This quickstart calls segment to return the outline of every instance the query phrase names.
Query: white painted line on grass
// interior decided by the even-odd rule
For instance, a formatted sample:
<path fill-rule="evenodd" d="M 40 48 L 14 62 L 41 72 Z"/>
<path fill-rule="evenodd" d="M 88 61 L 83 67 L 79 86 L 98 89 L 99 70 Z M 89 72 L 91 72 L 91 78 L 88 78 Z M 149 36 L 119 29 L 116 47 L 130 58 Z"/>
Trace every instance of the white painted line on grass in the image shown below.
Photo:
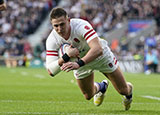
<path fill-rule="evenodd" d="M 27 76 L 28 74 L 28 73 L 24 71 L 20 73 L 22 74 L 20 75 Z"/>
<path fill-rule="evenodd" d="M 52 115 L 56 113 L 46 112 L 0 112 L 0 114 L 4 114 L 15 115 L 24 115 L 22 114 L 29 115 Z M 57 112 L 56 114 L 58 114 Z M 60 114 L 60 113 L 59 112 L 59 114 Z"/>
<path fill-rule="evenodd" d="M 78 102 L 74 101 L 76 102 L 73 101 L 43 101 L 29 100 L 31 101 L 27 100 L 0 100 L 0 102 L 7 103 L 79 103 L 80 105 L 80 103 L 84 104 L 86 102 L 80 102 L 82 101 Z"/>
<path fill-rule="evenodd" d="M 12 73 L 16 73 L 16 70 L 12 69 L 10 69 L 11 74 Z"/>
<path fill-rule="evenodd" d="M 90 103 L 94 103 L 90 101 L 86 102 L 88 101 L 82 101 L 84 102 L 80 101 L 45 101 L 31 100 L 0 100 L 1 103 L 44 103 L 42 104 L 49 103 L 57 103 L 66 104 L 64 103 L 68 104 L 72 104 L 77 103 L 75 104 L 79 103 L 78 104 Z M 139 104 L 137 105 L 144 104 L 149 104 L 149 105 L 153 104 L 156 105 L 154 104 L 160 105 L 160 103 L 143 103 L 139 102 L 141 103 L 134 103 L 136 102 L 132 103 L 136 105 Z M 117 104 L 115 105 L 120 104 L 121 106 L 121 102 L 103 102 L 106 104 Z"/>
<path fill-rule="evenodd" d="M 150 96 L 142 96 L 142 97 L 151 99 L 155 100 L 159 100 L 160 102 L 160 97 Z"/>
<path fill-rule="evenodd" d="M 131 114 L 111 114 L 97 113 L 99 114 L 93 113 L 77 113 L 79 112 L 75 113 L 70 113 L 66 112 L 68 113 L 62 112 L 0 112 L 0 114 L 6 114 L 13 115 L 11 114 L 16 115 L 24 115 L 22 114 L 29 115 L 133 115 Z"/>
<path fill-rule="evenodd" d="M 41 79 L 45 78 L 45 76 L 40 74 L 35 74 L 34 76 L 38 78 L 42 78 Z"/>

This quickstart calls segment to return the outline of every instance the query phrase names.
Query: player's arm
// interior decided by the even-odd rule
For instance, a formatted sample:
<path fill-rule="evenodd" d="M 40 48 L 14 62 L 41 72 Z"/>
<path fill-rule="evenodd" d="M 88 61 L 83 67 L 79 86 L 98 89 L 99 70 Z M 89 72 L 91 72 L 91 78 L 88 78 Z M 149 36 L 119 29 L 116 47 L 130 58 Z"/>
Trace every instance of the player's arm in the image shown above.
<path fill-rule="evenodd" d="M 98 57 L 103 54 L 103 51 L 101 46 L 97 37 L 95 37 L 95 38 L 91 40 L 88 44 L 90 48 L 90 49 L 87 53 L 83 58 L 81 58 L 84 62 L 86 64 L 94 60 Z"/>
<path fill-rule="evenodd" d="M 98 57 L 103 54 L 103 51 L 101 45 L 99 41 L 98 36 L 95 31 L 92 27 L 88 22 L 85 22 L 85 23 L 81 25 L 81 26 L 77 28 L 77 33 L 80 34 L 78 35 L 82 37 L 82 39 L 86 39 L 85 40 L 89 46 L 90 48 L 86 55 L 83 57 L 77 62 L 72 63 L 70 62 L 63 64 L 64 65 L 60 68 L 64 71 L 68 70 L 67 71 L 67 72 L 71 70 L 77 69 L 82 66 L 83 66 L 88 63 L 94 60 Z"/>
<path fill-rule="evenodd" d="M 92 39 L 88 44 L 90 48 L 90 49 L 84 57 L 82 58 L 77 62 L 69 62 L 65 63 L 61 66 L 61 70 L 69 72 L 69 71 L 80 68 L 82 66 L 92 61 L 98 57 L 103 54 L 102 48 L 97 37 L 93 39 Z"/>
<path fill-rule="evenodd" d="M 96 32 L 88 22 L 85 22 L 80 26 L 79 31 L 79 36 L 83 36 L 82 37 L 86 42 L 90 48 L 86 55 L 84 57 L 83 56 L 81 60 L 85 63 L 83 64 L 79 63 L 80 66 L 84 66 L 83 65 L 88 63 L 94 60 L 98 57 L 103 54 L 103 51 L 101 45 L 99 41 L 98 36 Z"/>
<path fill-rule="evenodd" d="M 51 76 L 54 76 L 60 72 L 60 67 L 58 61 L 58 51 L 54 50 L 47 50 L 46 53 L 46 68 L 48 72 Z"/>
<path fill-rule="evenodd" d="M 45 51 L 47 52 L 46 55 L 46 68 L 49 74 L 49 75 L 54 76 L 60 72 L 60 66 L 64 63 L 66 62 L 62 59 L 64 58 L 59 58 L 58 55 L 58 51 L 54 49 L 50 50 Z"/>
<path fill-rule="evenodd" d="M 58 53 L 59 52 L 55 49 L 50 49 L 49 51 L 49 49 L 45 52 L 47 52 L 46 55 L 46 66 L 48 73 L 52 76 L 54 76 L 60 72 L 60 66 L 64 65 L 62 64 L 67 62 L 69 61 L 71 57 L 77 57 L 75 56 L 79 55 L 79 51 L 75 48 L 70 48 L 70 52 L 69 50 L 68 55 L 67 53 L 63 55 L 63 56 L 59 58 Z"/>
<path fill-rule="evenodd" d="M 48 72 L 51 76 L 54 76 L 60 72 L 60 68 L 58 54 L 58 47 L 59 47 L 56 43 L 54 39 L 53 30 L 48 37 L 46 41 L 46 68 Z"/>
<path fill-rule="evenodd" d="M 6 2 L 5 4 L 4 0 L 0 0 L 0 11 L 1 11 L 6 9 Z"/>
<path fill-rule="evenodd" d="M 67 62 L 70 61 L 70 58 L 79 57 L 79 50 L 76 48 L 74 48 L 70 45 L 68 50 L 67 53 L 66 53 L 60 58 L 58 60 L 59 65 L 62 66 L 64 62 L 65 63 Z"/>
<path fill-rule="evenodd" d="M 68 52 L 61 57 L 59 59 L 58 53 L 58 49 L 59 51 L 60 46 L 56 44 L 55 40 L 53 39 L 54 37 L 52 31 L 48 38 L 46 42 L 46 68 L 48 72 L 51 76 L 54 76 L 60 72 L 60 66 L 64 65 L 62 64 L 67 62 L 71 59 L 69 58 L 76 57 L 79 55 L 79 51 L 75 48 L 70 47 L 70 48 L 69 52 Z"/>

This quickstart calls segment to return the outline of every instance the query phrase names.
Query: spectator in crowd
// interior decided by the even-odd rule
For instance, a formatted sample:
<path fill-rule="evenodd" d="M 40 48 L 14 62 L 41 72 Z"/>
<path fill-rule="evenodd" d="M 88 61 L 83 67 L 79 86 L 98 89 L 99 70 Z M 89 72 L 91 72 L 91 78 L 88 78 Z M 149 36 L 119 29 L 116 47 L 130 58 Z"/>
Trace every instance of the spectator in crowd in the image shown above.
<path fill-rule="evenodd" d="M 160 0 L 61 0 L 60 5 L 65 8 L 71 18 L 74 17 L 81 18 L 86 20 L 90 22 L 93 27 L 97 32 L 99 36 L 103 37 L 104 33 L 119 27 L 119 25 L 121 25 L 124 20 L 131 19 L 155 19 L 158 28 L 158 32 L 156 33 L 160 33 L 160 4 Z M 0 55 L 2 56 L 8 47 L 13 50 L 13 46 L 16 46 L 16 50 L 17 48 L 20 56 L 21 55 L 25 54 L 26 49 L 22 49 L 27 47 L 22 43 L 18 43 L 23 41 L 23 39 L 26 39 L 28 35 L 34 33 L 46 15 L 52 7 L 56 6 L 59 1 L 60 0 L 25 0 L 27 1 L 19 0 L 13 0 L 15 1 L 8 0 L 7 3 L 7 9 L 4 14 L 0 12 Z M 125 48 L 126 52 L 129 52 L 127 44 L 121 44 L 121 40 L 119 45 L 118 51 L 114 50 L 117 52 L 119 57 L 120 57 L 125 54 L 120 52 Z M 144 46 L 143 42 L 142 44 L 137 44 L 136 49 L 137 50 L 132 53 L 135 54 Z M 44 44 L 45 40 L 43 40 L 42 44 Z M 125 53 L 126 56 L 129 53 Z M 41 53 L 45 54 L 43 51 Z M 40 46 L 44 47 L 44 45 Z M 32 53 L 33 49 L 30 53 Z M 120 46 L 123 45 L 123 47 Z"/>
<path fill-rule="evenodd" d="M 5 10 L 7 7 L 5 2 L 3 1 L 5 0 L 0 0 L 0 11 Z"/>
<path fill-rule="evenodd" d="M 149 72 L 157 73 L 158 61 L 157 53 L 152 49 L 149 49 L 146 55 L 146 64 L 148 67 L 148 69 L 146 73 L 151 73 Z"/>
<path fill-rule="evenodd" d="M 124 19 L 134 18 L 139 19 L 153 18 L 154 19 L 157 21 L 157 25 L 160 26 L 160 13 L 158 13 L 160 10 L 160 3 L 159 5 L 160 0 L 144 0 L 100 0 L 101 1 L 97 0 L 84 1 L 80 0 L 76 1 L 74 0 L 70 0 L 70 3 L 64 4 L 65 9 L 69 12 L 70 17 L 75 17 L 84 19 L 90 22 L 94 28 L 96 30 L 97 30 L 99 35 L 103 36 L 103 33 L 115 28 L 117 28 L 120 23 L 124 21 Z"/>
<path fill-rule="evenodd" d="M 25 0 L 27 1 L 19 0 L 15 0 L 13 1 L 7 1 L 7 9 L 4 14 L 0 12 L 0 46 L 0 56 L 3 56 L 6 51 L 8 52 L 12 52 L 12 54 L 13 55 L 23 56 L 25 54 L 29 54 L 26 52 L 32 53 L 29 43 L 24 42 L 27 41 L 27 36 L 35 32 L 38 27 L 41 23 L 42 21 L 47 15 L 52 7 L 56 5 L 56 4 L 55 0 Z M 17 51 L 19 53 L 17 54 L 13 54 L 16 53 L 11 51 L 13 50 L 13 49 Z"/>
<path fill-rule="evenodd" d="M 17 52 L 17 50 L 6 50 L 4 54 L 5 61 L 6 67 L 10 68 L 11 67 L 17 67 L 17 61 L 14 56 L 17 56 L 15 55 Z"/>
<path fill-rule="evenodd" d="M 62 3 L 62 6 L 66 9 L 69 14 L 70 17 L 74 17 L 81 18 L 88 21 L 92 24 L 93 27 L 102 38 L 104 34 L 105 33 L 113 29 L 118 27 L 125 19 L 149 19 L 154 19 L 158 14 L 156 13 L 160 11 L 158 2 L 160 2 L 160 0 L 147 1 L 129 0 L 114 0 L 110 1 L 102 0 L 101 1 L 97 0 L 84 1 L 80 0 L 69 0 L 71 1 Z M 117 49 L 114 50 L 116 56 L 117 55 L 118 55 L 118 59 L 134 59 L 138 60 L 141 59 L 142 61 L 144 54 L 144 49 L 145 39 L 138 41 L 133 52 L 128 49 L 128 44 L 126 36 L 127 36 L 127 31 L 124 37 L 125 39 L 122 38 L 119 42 Z M 145 13 L 143 9 L 147 10 L 145 11 Z"/>

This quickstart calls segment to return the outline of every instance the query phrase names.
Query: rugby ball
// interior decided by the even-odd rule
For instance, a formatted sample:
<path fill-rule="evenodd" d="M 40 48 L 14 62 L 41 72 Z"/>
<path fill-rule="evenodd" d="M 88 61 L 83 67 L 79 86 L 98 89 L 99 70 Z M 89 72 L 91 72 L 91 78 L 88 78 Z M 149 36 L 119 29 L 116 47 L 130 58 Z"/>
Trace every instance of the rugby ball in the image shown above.
<path fill-rule="evenodd" d="M 58 52 L 59 57 L 62 57 L 66 52 L 68 55 L 68 52 L 70 48 L 69 49 L 70 45 L 70 44 L 65 43 L 61 45 Z M 70 58 L 70 61 L 75 62 L 73 61 L 78 61 L 78 58 Z"/>

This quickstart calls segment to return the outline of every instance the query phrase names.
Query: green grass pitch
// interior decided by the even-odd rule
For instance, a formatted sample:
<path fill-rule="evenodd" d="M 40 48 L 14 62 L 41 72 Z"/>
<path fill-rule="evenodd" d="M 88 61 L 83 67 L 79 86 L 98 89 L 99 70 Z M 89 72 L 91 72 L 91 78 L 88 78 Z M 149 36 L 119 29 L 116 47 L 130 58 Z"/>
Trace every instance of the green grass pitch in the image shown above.
<path fill-rule="evenodd" d="M 90 101 L 85 100 L 76 83 L 76 81 L 72 73 L 72 72 L 67 73 L 63 72 L 59 73 L 58 75 L 53 78 L 50 77 L 44 68 L 35 69 L 31 68 L 11 68 L 9 69 L 4 67 L 0 67 L 0 115 L 160 115 L 160 74 L 150 74 L 152 75 L 138 74 L 124 73 L 127 81 L 132 82 L 134 86 L 133 97 L 133 101 L 131 109 L 128 111 L 124 111 L 122 104 L 122 96 L 117 93 L 113 87 L 111 83 L 110 84 L 103 103 L 101 106 L 97 107 L 93 104 L 93 99 L 89 100 Z M 100 73 L 95 71 L 95 81 L 99 82 L 106 78 Z"/>

